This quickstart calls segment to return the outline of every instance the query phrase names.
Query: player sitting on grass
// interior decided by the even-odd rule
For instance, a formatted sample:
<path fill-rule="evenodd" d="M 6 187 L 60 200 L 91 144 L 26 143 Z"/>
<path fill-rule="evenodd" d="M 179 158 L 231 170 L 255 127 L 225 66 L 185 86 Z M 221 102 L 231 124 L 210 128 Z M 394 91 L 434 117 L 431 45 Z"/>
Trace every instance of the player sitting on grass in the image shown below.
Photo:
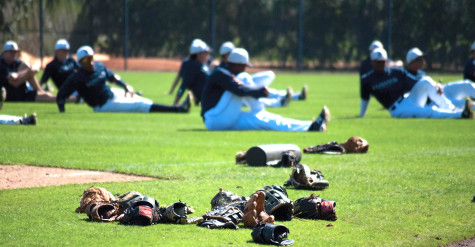
<path fill-rule="evenodd" d="M 102 63 L 93 61 L 93 57 L 94 53 L 92 48 L 88 46 L 84 46 L 79 48 L 76 54 L 81 68 L 76 72 L 69 76 L 60 89 L 57 96 L 57 103 L 60 112 L 64 112 L 66 99 L 70 95 L 75 91 L 78 91 L 80 97 L 82 97 L 87 104 L 92 107 L 95 112 L 168 112 L 185 113 L 189 112 L 190 106 L 190 100 L 189 96 L 180 106 L 170 106 L 153 103 L 152 100 L 144 98 L 135 94 L 133 88 L 120 79 L 119 77 L 105 67 Z M 106 81 L 112 82 L 122 87 L 125 91 L 116 88 L 112 89 L 106 84 Z"/>
<path fill-rule="evenodd" d="M 470 97 L 475 99 L 475 83 L 469 80 L 464 80 L 460 81 L 450 82 L 444 85 L 436 83 L 439 93 L 445 95 L 455 107 L 463 109 L 466 103 L 465 98 Z M 412 48 L 407 54 L 406 58 L 407 64 L 407 68 L 408 72 L 412 75 L 418 80 L 428 77 L 423 70 L 426 63 L 425 56 L 421 50 L 417 48 Z M 430 77 L 427 79 L 432 80 Z M 475 104 L 472 108 L 475 108 Z"/>
<path fill-rule="evenodd" d="M 361 96 L 360 117 L 364 117 L 372 94 L 390 113 L 392 117 L 399 118 L 473 118 L 473 111 L 471 106 L 471 102 L 468 98 L 463 111 L 456 109 L 450 101 L 444 96 L 439 93 L 435 82 L 428 77 L 417 80 L 404 69 L 392 67 L 386 67 L 387 55 L 386 51 L 381 48 L 377 48 L 371 54 L 371 58 L 373 70 L 363 75 L 360 80 L 361 84 L 360 92 Z M 439 107 L 426 105 L 427 98 L 434 102 Z"/>
<path fill-rule="evenodd" d="M 51 102 L 55 102 L 56 99 L 54 95 L 44 91 L 40 86 L 35 76 L 38 71 L 38 68 L 34 68 L 19 59 L 18 58 L 20 51 L 16 42 L 12 41 L 7 41 L 4 45 L 2 54 L 0 58 L 0 87 L 4 87 L 6 91 L 6 101 L 22 101 Z"/>
<path fill-rule="evenodd" d="M 219 67 L 215 69 L 209 78 L 203 90 L 201 115 L 203 118 L 206 128 L 210 130 L 265 130 L 288 131 L 325 131 L 327 123 L 330 117 L 329 110 L 324 106 L 319 116 L 314 122 L 310 121 L 301 121 L 283 117 L 266 111 L 267 110 L 245 112 L 247 111 L 242 111 L 243 100 L 242 98 L 248 96 L 256 99 L 268 96 L 268 92 L 267 87 L 253 88 L 247 86 L 235 77 L 246 70 L 246 66 L 250 66 L 248 54 L 246 50 L 241 48 L 235 48 L 229 56 L 227 69 Z"/>
<path fill-rule="evenodd" d="M 283 107 L 288 106 L 291 100 L 305 100 L 307 97 L 307 86 L 304 86 L 300 93 L 294 93 L 292 88 L 290 87 L 286 90 L 279 90 L 271 88 L 268 88 L 269 96 L 265 98 L 258 98 L 266 107 Z M 268 70 L 270 71 L 264 71 L 253 74 L 251 76 L 252 85 L 254 85 L 257 87 L 261 87 L 265 86 L 269 87 L 275 79 L 275 72 Z M 221 58 L 219 66 L 220 67 L 226 68 L 227 64 L 227 60 L 231 52 L 235 47 L 233 43 L 228 41 L 222 44 L 219 51 Z"/>
<path fill-rule="evenodd" d="M 473 81 L 471 82 L 475 82 L 475 42 L 473 42 L 471 48 L 471 54 L 470 58 L 466 63 L 464 68 L 463 75 L 464 79 L 467 79 Z"/>

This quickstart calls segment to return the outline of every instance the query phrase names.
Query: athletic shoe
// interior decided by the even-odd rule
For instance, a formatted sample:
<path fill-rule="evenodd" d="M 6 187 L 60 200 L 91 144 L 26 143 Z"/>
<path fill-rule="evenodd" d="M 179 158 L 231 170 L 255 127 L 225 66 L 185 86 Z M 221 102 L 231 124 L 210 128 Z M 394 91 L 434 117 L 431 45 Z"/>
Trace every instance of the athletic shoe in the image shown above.
<path fill-rule="evenodd" d="M 461 116 L 461 118 L 469 119 L 473 119 L 474 117 L 473 108 L 473 104 L 471 100 L 467 98 L 465 102 L 465 106 Z"/>
<path fill-rule="evenodd" d="M 36 125 L 37 120 L 37 116 L 36 113 L 31 114 L 33 115 L 27 116 L 25 113 L 25 115 L 20 121 L 21 124 L 26 125 Z"/>
<path fill-rule="evenodd" d="M 6 96 L 6 92 L 5 88 L 1 87 L 0 88 L 0 110 L 1 110 L 3 106 L 3 102 L 5 101 Z"/>
<path fill-rule="evenodd" d="M 180 106 L 181 111 L 184 112 L 188 113 L 190 111 L 191 105 L 191 99 L 192 101 L 190 93 L 188 93 L 186 98 Z"/>
<path fill-rule="evenodd" d="M 311 125 L 308 131 L 316 131 L 325 132 L 327 129 L 327 125 L 330 120 L 330 113 L 329 109 L 325 106 L 324 106 L 321 112 L 318 117 Z"/>
<path fill-rule="evenodd" d="M 293 90 L 290 86 L 289 88 L 288 86 L 287 93 L 284 98 L 281 99 L 281 106 L 284 107 L 288 106 L 293 97 Z"/>
<path fill-rule="evenodd" d="M 308 87 L 305 85 L 302 89 L 298 98 L 300 100 L 306 100 L 308 91 Z"/>

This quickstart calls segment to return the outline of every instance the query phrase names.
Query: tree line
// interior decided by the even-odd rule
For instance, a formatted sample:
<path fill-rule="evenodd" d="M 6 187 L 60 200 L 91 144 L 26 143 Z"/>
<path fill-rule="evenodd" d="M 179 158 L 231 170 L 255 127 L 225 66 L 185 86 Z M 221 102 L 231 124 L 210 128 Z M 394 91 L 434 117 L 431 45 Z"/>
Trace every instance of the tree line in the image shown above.
<path fill-rule="evenodd" d="M 254 59 L 276 62 L 280 66 L 296 66 L 300 41 L 303 67 L 310 69 L 332 69 L 337 62 L 343 62 L 352 69 L 368 55 L 368 45 L 375 39 L 382 40 L 392 58 L 404 60 L 406 52 L 411 48 L 417 46 L 426 53 L 429 69 L 460 70 L 468 56 L 471 43 L 475 41 L 475 4 L 470 0 L 340 0 L 334 1 L 314 0 L 125 0 L 43 0 L 45 49 L 48 54 L 52 49 L 51 43 L 60 38 L 68 38 L 75 49 L 84 44 L 94 45 L 99 51 L 115 56 L 124 55 L 125 25 L 125 2 L 128 8 L 128 55 L 151 57 L 183 57 L 187 55 L 189 45 L 194 38 L 200 38 L 213 45 L 216 51 L 222 42 L 230 40 L 238 46 L 246 48 Z M 38 15 L 40 7 L 39 0 L 0 0 L 2 11 L 0 15 L 0 26 L 3 41 L 10 39 L 18 39 L 27 44 L 33 53 L 38 54 L 37 42 L 39 29 Z M 299 36 L 299 24 L 303 31 Z"/>

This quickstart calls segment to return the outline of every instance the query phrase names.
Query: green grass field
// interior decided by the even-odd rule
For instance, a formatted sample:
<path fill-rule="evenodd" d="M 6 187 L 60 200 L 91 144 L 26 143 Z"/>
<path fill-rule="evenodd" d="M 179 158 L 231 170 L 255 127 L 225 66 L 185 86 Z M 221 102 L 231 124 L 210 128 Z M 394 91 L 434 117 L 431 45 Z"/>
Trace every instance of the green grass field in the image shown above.
<path fill-rule="evenodd" d="M 279 73 L 272 87 L 284 89 L 289 84 L 297 91 L 304 85 L 309 85 L 309 97 L 308 101 L 292 102 L 288 108 L 268 109 L 272 112 L 297 119 L 309 120 L 317 116 L 324 104 L 332 111 L 327 133 L 292 133 L 268 131 L 241 131 L 211 132 L 206 130 L 199 114 L 200 107 L 193 107 L 190 114 L 95 114 L 86 104 L 66 104 L 66 114 L 59 114 L 56 104 L 24 103 L 6 103 L 0 113 L 15 115 L 38 112 L 38 126 L 0 126 L 0 163 L 101 170 L 152 176 L 163 179 L 152 181 L 94 184 L 105 188 L 116 195 L 134 190 L 157 199 L 162 206 L 181 200 L 194 207 L 198 216 L 210 209 L 210 201 L 220 187 L 241 195 L 249 195 L 263 186 L 273 184 L 282 185 L 288 178 L 291 168 L 252 167 L 234 164 L 234 153 L 260 144 L 291 143 L 302 148 L 335 140 L 341 142 L 354 135 L 363 137 L 370 142 L 369 154 L 360 155 L 320 155 L 304 154 L 301 161 L 313 169 L 321 170 L 331 185 L 327 190 L 315 192 L 323 198 L 337 201 L 338 220 L 327 227 L 330 222 L 297 219 L 287 222 L 276 222 L 288 227 L 296 246 L 437 246 L 475 236 L 475 203 L 471 201 L 475 193 L 475 120 L 392 119 L 376 100 L 372 99 L 366 118 L 355 118 L 359 111 L 359 82 L 356 74 L 301 74 Z M 227 230 L 211 230 L 191 225 L 176 225 L 164 224 L 145 227 L 126 226 L 115 223 L 97 223 L 88 221 L 86 214 L 75 214 L 82 192 L 92 184 L 82 184 L 25 189 L 0 190 L 0 242 L 2 246 L 220 246 L 252 246 L 251 229 Z M 174 97 L 166 95 L 175 73 L 121 72 L 122 78 L 155 102 L 171 104 Z M 288 189 L 289 198 L 293 200 L 309 195 L 311 191 Z M 458 80 L 460 76 L 444 75 L 444 81 Z"/>

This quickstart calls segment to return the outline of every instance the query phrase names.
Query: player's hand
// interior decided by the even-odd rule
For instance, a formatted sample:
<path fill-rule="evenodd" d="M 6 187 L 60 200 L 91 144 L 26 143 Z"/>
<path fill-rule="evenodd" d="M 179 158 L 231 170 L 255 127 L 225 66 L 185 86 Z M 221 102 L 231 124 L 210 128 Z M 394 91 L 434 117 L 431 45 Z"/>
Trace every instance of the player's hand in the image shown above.
<path fill-rule="evenodd" d="M 14 79 L 12 80 L 16 80 L 18 77 L 18 73 L 14 72 L 13 72 L 9 74 L 8 77 L 9 78 Z"/>
<path fill-rule="evenodd" d="M 131 94 L 130 95 L 132 99 L 135 94 L 133 87 L 129 85 L 126 85 L 125 90 L 125 97 L 127 97 L 127 94 Z"/>
<path fill-rule="evenodd" d="M 268 86 L 264 87 L 264 92 L 266 97 L 269 97 L 269 92 L 267 87 Z"/>

